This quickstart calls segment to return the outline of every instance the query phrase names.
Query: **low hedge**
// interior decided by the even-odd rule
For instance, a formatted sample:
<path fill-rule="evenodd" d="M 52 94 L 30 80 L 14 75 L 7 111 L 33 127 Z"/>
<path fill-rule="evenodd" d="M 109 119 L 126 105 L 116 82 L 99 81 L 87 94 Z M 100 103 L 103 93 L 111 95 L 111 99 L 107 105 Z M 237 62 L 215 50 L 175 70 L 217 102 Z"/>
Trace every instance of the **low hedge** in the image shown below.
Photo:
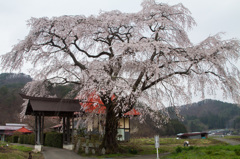
<path fill-rule="evenodd" d="M 8 136 L 6 139 L 7 142 L 16 143 L 18 143 L 18 140 L 19 136 L 18 135 L 14 135 L 12 136 Z"/>
<path fill-rule="evenodd" d="M 19 143 L 24 144 L 29 144 L 34 145 L 35 143 L 35 134 L 30 134 L 28 135 L 20 135 L 19 138 Z"/>
<path fill-rule="evenodd" d="M 44 142 L 45 144 L 43 145 L 47 146 L 61 148 L 63 147 L 63 134 L 55 132 L 48 132 L 50 133 L 46 133 Z"/>
<path fill-rule="evenodd" d="M 49 133 L 44 133 L 44 146 L 47 146 L 61 148 L 63 147 L 63 134 L 55 132 L 47 132 Z M 34 145 L 35 143 L 35 134 L 24 135 L 22 134 L 17 134 L 19 135 L 15 135 L 7 137 L 6 141 L 13 143 L 28 144 Z"/>

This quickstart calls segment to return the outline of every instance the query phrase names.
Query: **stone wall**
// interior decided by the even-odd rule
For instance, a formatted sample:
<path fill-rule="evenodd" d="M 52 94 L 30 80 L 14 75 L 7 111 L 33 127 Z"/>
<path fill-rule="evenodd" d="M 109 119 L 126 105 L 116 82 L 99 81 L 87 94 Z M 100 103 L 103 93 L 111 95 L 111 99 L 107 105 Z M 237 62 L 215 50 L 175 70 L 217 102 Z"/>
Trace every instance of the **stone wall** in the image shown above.
<path fill-rule="evenodd" d="M 90 154 L 94 154 L 92 155 L 99 154 L 105 154 L 105 150 L 104 148 L 100 150 L 99 148 L 101 141 L 98 139 L 94 139 L 88 136 L 84 137 L 76 137 L 75 139 L 75 143 L 74 150 L 76 153 L 83 154 L 81 153 Z"/>

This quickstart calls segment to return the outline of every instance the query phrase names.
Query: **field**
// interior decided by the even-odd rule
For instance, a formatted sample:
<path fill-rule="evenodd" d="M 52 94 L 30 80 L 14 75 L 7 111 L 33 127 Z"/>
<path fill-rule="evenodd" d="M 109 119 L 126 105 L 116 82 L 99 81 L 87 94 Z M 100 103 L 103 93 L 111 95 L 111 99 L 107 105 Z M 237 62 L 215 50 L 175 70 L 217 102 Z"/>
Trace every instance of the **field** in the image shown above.
<path fill-rule="evenodd" d="M 33 151 L 31 150 L 33 149 L 28 147 L 22 146 L 13 145 L 7 146 L 7 143 L 1 142 L 0 143 L 0 158 L 3 159 L 25 159 L 29 157 L 29 152 Z M 36 159 L 44 159 L 42 155 L 43 154 L 37 153 L 39 154 L 33 153 L 32 154 L 33 158 Z"/>
<path fill-rule="evenodd" d="M 234 157 L 234 153 L 235 154 L 234 150 L 239 148 L 235 147 L 231 148 L 231 146 L 227 146 L 227 144 L 221 142 L 210 138 L 211 139 L 192 139 L 188 140 L 190 144 L 190 147 L 186 148 L 182 147 L 185 140 L 181 139 L 171 138 L 160 138 L 160 144 L 159 153 L 165 155 L 164 158 L 181 158 L 181 154 L 185 159 L 187 154 L 188 155 L 192 156 L 189 158 L 194 158 L 192 154 L 188 154 L 190 153 L 194 153 L 198 151 L 201 153 L 206 150 L 205 156 L 203 158 L 207 156 L 215 155 L 218 153 L 213 150 L 216 149 L 220 154 L 222 153 L 221 149 L 224 148 L 229 149 L 232 153 Z M 111 157 L 124 157 L 138 155 L 143 155 L 156 154 L 156 151 L 154 138 L 139 138 L 137 139 L 131 139 L 131 141 L 130 142 L 120 143 L 120 147 L 122 151 L 121 153 L 117 154 L 108 155 L 100 156 L 100 158 Z M 180 152 L 176 153 L 178 152 L 176 151 L 182 151 Z M 163 158 L 162 155 L 161 158 Z M 176 150 L 179 149 L 181 150 Z"/>
<path fill-rule="evenodd" d="M 200 147 L 191 146 L 187 148 L 177 147 L 174 153 L 171 154 L 167 156 L 161 157 L 161 159 L 176 159 L 174 158 L 181 159 L 193 159 L 191 158 L 198 159 L 240 159 L 240 145 L 235 146 L 227 145 L 218 145 L 214 146 Z"/>

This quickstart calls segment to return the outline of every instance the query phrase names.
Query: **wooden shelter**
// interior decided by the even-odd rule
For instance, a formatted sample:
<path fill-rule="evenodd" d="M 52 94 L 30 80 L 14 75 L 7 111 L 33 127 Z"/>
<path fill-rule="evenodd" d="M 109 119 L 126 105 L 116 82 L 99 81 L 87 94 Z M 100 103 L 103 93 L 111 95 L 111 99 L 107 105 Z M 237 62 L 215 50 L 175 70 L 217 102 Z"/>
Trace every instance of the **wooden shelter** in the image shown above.
<path fill-rule="evenodd" d="M 72 129 L 74 126 L 74 112 L 80 112 L 81 110 L 81 106 L 78 99 L 65 99 L 55 98 L 35 97 L 29 96 L 21 94 L 20 94 L 23 99 L 27 99 L 28 100 L 27 105 L 25 111 L 25 115 L 30 115 L 35 116 L 35 132 L 36 136 L 35 141 L 35 145 L 42 145 L 43 143 L 44 118 L 46 116 L 57 116 L 62 118 L 63 122 L 63 144 L 67 145 L 71 145 L 72 144 L 71 137 L 73 140 L 73 132 L 74 128 L 70 133 L 70 121 L 72 121 Z"/>

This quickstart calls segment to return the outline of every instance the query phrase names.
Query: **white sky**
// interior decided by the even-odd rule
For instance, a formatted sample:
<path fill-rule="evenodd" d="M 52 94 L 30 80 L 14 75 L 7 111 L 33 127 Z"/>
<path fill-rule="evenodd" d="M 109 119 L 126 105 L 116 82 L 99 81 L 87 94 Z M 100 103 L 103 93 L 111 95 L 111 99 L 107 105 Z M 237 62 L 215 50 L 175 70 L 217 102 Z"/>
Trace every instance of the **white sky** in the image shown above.
<path fill-rule="evenodd" d="M 98 14 L 101 10 L 106 11 L 115 10 L 119 10 L 123 12 L 136 12 L 140 10 L 142 0 L 0 0 L 0 55 L 4 54 L 11 51 L 12 46 L 27 35 L 29 29 L 26 24 L 26 21 L 32 17 L 42 17 L 46 16 L 48 17 L 66 15 L 82 15 L 88 16 L 92 14 Z M 189 36 L 193 43 L 197 43 L 206 38 L 210 35 L 214 35 L 219 32 L 225 32 L 224 39 L 233 38 L 240 39 L 240 0 L 160 0 L 158 2 L 173 4 L 181 3 L 191 11 L 194 18 L 198 25 L 189 32 Z"/>
<path fill-rule="evenodd" d="M 93 14 L 98 14 L 100 10 L 108 11 L 117 9 L 123 12 L 136 12 L 140 10 L 142 0 L 40 0 L 0 0 L 0 48 L 0 55 L 9 52 L 14 44 L 23 39 L 27 34 L 29 29 L 26 24 L 26 21 L 32 17 L 42 17 L 46 16 L 48 17 L 64 15 L 78 15 L 82 14 L 87 16 Z M 219 32 L 226 32 L 225 38 L 230 38 L 234 37 L 240 39 L 240 0 L 160 0 L 164 3 L 174 4 L 181 3 L 190 10 L 198 25 L 189 32 L 190 39 L 196 44 L 210 35 L 213 35 Z"/>

